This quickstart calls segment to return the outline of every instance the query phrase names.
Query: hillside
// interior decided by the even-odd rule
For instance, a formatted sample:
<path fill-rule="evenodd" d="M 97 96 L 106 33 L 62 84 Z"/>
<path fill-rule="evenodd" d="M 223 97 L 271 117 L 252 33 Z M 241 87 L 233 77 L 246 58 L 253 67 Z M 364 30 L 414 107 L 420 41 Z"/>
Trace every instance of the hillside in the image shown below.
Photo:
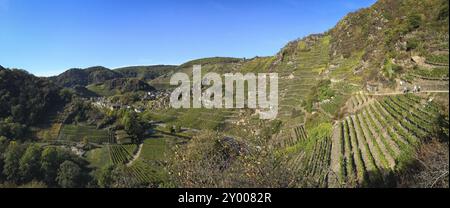
<path fill-rule="evenodd" d="M 45 79 L 36 77 L 30 74 L 25 71 L 13 69 L 13 70 L 1 68 L 0 71 L 0 136 L 5 136 L 11 139 L 24 139 L 30 126 L 39 125 L 49 122 L 49 116 L 54 115 L 54 112 L 62 107 L 66 101 L 61 92 L 60 88 Z"/>
<path fill-rule="evenodd" d="M 265 122 L 258 122 L 251 110 L 230 110 L 200 111 L 190 110 L 162 111 L 159 118 L 172 118 L 176 124 L 193 128 L 221 130 L 224 134 L 243 139 L 250 145 L 253 138 L 269 138 L 268 149 L 290 159 L 283 159 L 286 164 L 283 174 L 292 174 L 290 180 L 301 180 L 294 186 L 319 187 L 363 187 L 394 186 L 405 169 L 410 169 L 415 159 L 415 150 L 427 145 L 430 139 L 438 138 L 448 142 L 447 134 L 436 130 L 435 125 L 448 130 L 448 83 L 448 1 L 440 0 L 420 1 L 402 0 L 381 0 L 369 8 L 359 10 L 346 16 L 333 28 L 322 34 L 311 35 L 288 43 L 277 55 L 270 57 L 256 57 L 252 59 L 225 59 L 216 58 L 195 60 L 180 66 L 180 71 L 190 74 L 192 65 L 196 63 L 202 64 L 203 74 L 211 71 L 220 73 L 235 72 L 277 72 L 280 78 L 279 91 L 279 115 L 275 121 Z M 403 96 L 405 88 L 412 92 L 414 86 L 420 86 L 421 94 Z M 168 83 L 168 77 L 153 80 L 159 84 Z M 260 141 L 253 145 L 261 146 Z M 213 124 L 205 127 L 204 123 Z M 424 109 L 420 109 L 420 103 Z"/>
<path fill-rule="evenodd" d="M 149 81 L 155 78 L 168 73 L 173 72 L 176 68 L 176 66 L 166 65 L 157 65 L 155 66 L 134 66 L 115 69 L 114 70 L 103 67 L 98 66 L 84 69 L 71 69 L 66 71 L 58 76 L 50 77 L 50 79 L 60 86 L 65 87 L 85 86 L 95 84 L 100 84 L 110 80 L 116 79 L 127 78 L 137 78 L 145 81 Z"/>
<path fill-rule="evenodd" d="M 90 84 L 101 83 L 107 80 L 118 78 L 123 78 L 123 75 L 106 68 L 102 67 L 93 67 L 85 69 L 71 69 L 57 76 L 49 78 L 57 84 L 63 87 L 74 87 L 78 85 L 81 86 L 86 86 Z"/>
<path fill-rule="evenodd" d="M 156 78 L 165 74 L 167 74 L 173 71 L 174 71 L 177 66 L 169 65 L 156 65 L 152 66 L 136 66 L 126 67 L 114 69 L 114 71 L 118 72 L 124 76 L 124 77 L 131 78 L 136 78 L 148 81 Z"/>
<path fill-rule="evenodd" d="M 0 65 L 0 136 L 11 138 L 23 127 L 32 126 L 48 115 L 56 112 L 54 105 L 67 104 L 68 97 L 77 99 L 67 105 L 61 121 L 55 121 L 47 129 L 39 129 L 42 141 L 57 146 L 74 148 L 93 168 L 92 175 L 100 187 L 290 187 L 299 188 L 412 187 L 448 187 L 448 177 L 449 97 L 449 21 L 447 0 L 380 0 L 372 6 L 350 13 L 329 30 L 321 34 L 314 34 L 289 42 L 274 56 L 249 58 L 215 57 L 193 60 L 181 65 L 133 66 L 111 70 L 103 67 L 93 67 L 85 69 L 71 69 L 55 77 L 37 78 L 24 71 L 4 69 Z M 259 120 L 258 109 L 172 109 L 169 105 L 171 75 L 180 71 L 192 76 L 192 66 L 202 64 L 202 73 L 279 73 L 279 116 L 272 120 Z M 96 178 L 114 173 L 115 178 Z"/>
<path fill-rule="evenodd" d="M 89 90 L 103 96 L 113 95 L 119 93 L 136 92 L 143 91 L 148 92 L 153 91 L 156 89 L 147 83 L 139 79 L 131 78 L 120 78 L 118 79 L 113 79 L 100 83 L 89 85 L 87 87 Z"/>

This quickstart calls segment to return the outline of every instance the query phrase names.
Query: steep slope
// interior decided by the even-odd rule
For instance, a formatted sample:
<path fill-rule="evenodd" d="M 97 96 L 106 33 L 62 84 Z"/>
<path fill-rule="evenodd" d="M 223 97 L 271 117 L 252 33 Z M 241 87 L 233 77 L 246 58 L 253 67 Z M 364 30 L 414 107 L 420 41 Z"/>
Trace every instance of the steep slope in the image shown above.
<path fill-rule="evenodd" d="M 279 74 L 279 115 L 280 127 L 272 132 L 271 143 L 275 148 L 274 152 L 281 153 L 288 157 L 286 171 L 299 171 L 298 175 L 305 178 L 308 187 L 341 186 L 351 187 L 360 186 L 392 186 L 392 174 L 397 174 L 412 160 L 411 156 L 418 144 L 436 136 L 432 126 L 438 125 L 435 120 L 443 111 L 436 107 L 434 102 L 426 102 L 442 95 L 437 94 L 403 97 L 383 96 L 383 93 L 402 94 L 400 87 L 422 86 L 425 91 L 431 89 L 448 90 L 448 1 L 440 0 L 380 0 L 371 7 L 354 12 L 342 19 L 334 28 L 323 34 L 312 35 L 290 42 L 275 56 L 228 62 L 214 59 L 206 59 L 194 62 L 204 65 L 204 72 L 213 71 L 221 73 L 232 72 L 275 72 Z M 242 138 L 261 137 L 261 125 L 252 123 L 253 113 L 247 114 L 240 111 L 213 122 L 219 122 L 227 134 Z M 195 117 L 186 121 L 207 122 L 214 115 L 210 113 L 197 113 Z M 380 93 L 377 98 L 371 97 L 369 83 L 373 83 Z M 192 62 L 184 65 L 182 71 L 192 71 Z M 190 113 L 180 110 L 179 116 L 183 118 Z M 425 110 L 418 109 L 420 104 L 427 106 Z M 408 106 L 413 99 L 417 104 Z M 417 76 L 408 78 L 411 73 Z M 327 147 L 331 143 L 332 148 Z"/>
<path fill-rule="evenodd" d="M 423 57 L 426 59 L 433 59 L 433 56 L 443 57 L 448 55 L 448 1 L 442 0 L 427 0 L 423 1 L 411 0 L 381 0 L 369 8 L 363 9 L 348 15 L 336 25 L 337 26 L 328 32 L 332 36 L 331 47 L 331 54 L 333 62 L 338 63 L 343 59 L 360 59 L 354 65 L 353 70 L 349 70 L 350 73 L 360 73 L 365 79 L 383 81 L 388 81 L 393 79 L 408 71 L 414 70 L 417 65 L 411 58 L 415 56 Z M 395 70 L 391 70 L 391 64 L 398 66 Z"/>
<path fill-rule="evenodd" d="M 2 68 L 0 71 L 0 136 L 4 136 L 10 139 L 16 139 L 18 140 L 28 138 L 29 127 L 46 123 L 52 115 L 56 114 L 57 111 L 63 107 L 66 101 L 65 97 L 62 94 L 60 88 L 55 85 L 44 78 L 39 78 L 20 70 L 12 70 Z"/>

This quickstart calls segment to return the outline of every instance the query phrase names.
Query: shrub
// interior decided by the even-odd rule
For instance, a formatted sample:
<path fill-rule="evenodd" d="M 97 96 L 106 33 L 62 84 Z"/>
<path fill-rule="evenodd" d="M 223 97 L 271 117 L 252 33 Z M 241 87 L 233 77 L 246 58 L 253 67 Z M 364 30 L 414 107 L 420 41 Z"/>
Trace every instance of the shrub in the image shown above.
<path fill-rule="evenodd" d="M 422 17 L 420 15 L 416 14 L 409 16 L 408 19 L 408 27 L 411 32 L 413 30 L 419 28 L 422 23 Z"/>
<path fill-rule="evenodd" d="M 407 43 L 406 47 L 407 51 L 409 51 L 417 48 L 419 44 L 418 40 L 416 39 L 410 39 L 412 40 L 408 40 Z"/>
<path fill-rule="evenodd" d="M 402 67 L 395 64 L 389 59 L 385 62 L 383 69 L 383 74 L 386 78 L 390 79 L 394 79 L 398 73 L 398 72 L 402 71 L 403 68 Z"/>
<path fill-rule="evenodd" d="M 449 15 L 449 6 L 448 1 L 444 1 L 441 7 L 437 17 L 439 21 L 440 20 L 444 20 L 448 19 Z"/>

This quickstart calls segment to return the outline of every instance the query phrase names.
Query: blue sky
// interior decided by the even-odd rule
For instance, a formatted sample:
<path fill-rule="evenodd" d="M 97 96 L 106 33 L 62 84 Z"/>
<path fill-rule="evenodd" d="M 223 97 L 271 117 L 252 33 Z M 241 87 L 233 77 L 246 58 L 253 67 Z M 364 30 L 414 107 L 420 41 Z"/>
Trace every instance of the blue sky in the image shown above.
<path fill-rule="evenodd" d="M 373 4 L 376 0 L 202 0 L 54 0 L 0 0 L 0 65 L 13 68 L 21 68 L 39 76 L 56 75 L 70 68 L 82 68 L 99 65 L 112 68 L 133 65 L 178 64 L 197 58 L 216 56 L 249 57 L 273 55 L 289 41 L 314 33 L 324 32 L 331 28 L 347 13 Z"/>

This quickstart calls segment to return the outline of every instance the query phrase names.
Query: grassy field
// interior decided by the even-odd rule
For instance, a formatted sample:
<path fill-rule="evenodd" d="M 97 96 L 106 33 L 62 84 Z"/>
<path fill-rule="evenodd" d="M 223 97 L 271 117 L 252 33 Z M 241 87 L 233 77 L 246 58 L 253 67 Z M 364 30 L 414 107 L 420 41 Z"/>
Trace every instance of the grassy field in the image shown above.
<path fill-rule="evenodd" d="M 149 160 L 162 161 L 166 159 L 166 154 L 169 148 L 169 143 L 170 138 L 152 138 L 144 141 L 144 144 L 141 153 L 141 159 L 145 160 Z"/>
<path fill-rule="evenodd" d="M 111 164 L 110 155 L 108 148 L 105 145 L 105 147 L 94 149 L 86 153 L 86 160 L 90 162 L 91 166 L 96 168 L 100 168 L 106 165 Z"/>
<path fill-rule="evenodd" d="M 121 93 L 117 90 L 112 90 L 104 89 L 106 88 L 102 85 L 94 84 L 90 85 L 89 84 L 86 88 L 101 96 L 106 96 L 104 97 L 113 96 Z"/>
<path fill-rule="evenodd" d="M 53 140 L 58 138 L 59 133 L 62 126 L 62 124 L 60 123 L 53 123 L 49 128 L 40 130 L 36 134 L 37 138 L 44 140 Z"/>
<path fill-rule="evenodd" d="M 95 128 L 97 127 L 89 126 L 88 126 L 66 125 L 65 124 L 62 128 L 58 137 L 58 140 L 75 142 L 79 142 L 85 140 L 83 139 L 87 139 L 88 142 L 97 143 L 103 143 L 108 142 L 109 136 L 110 136 L 108 131 L 106 130 L 100 130 Z"/>

